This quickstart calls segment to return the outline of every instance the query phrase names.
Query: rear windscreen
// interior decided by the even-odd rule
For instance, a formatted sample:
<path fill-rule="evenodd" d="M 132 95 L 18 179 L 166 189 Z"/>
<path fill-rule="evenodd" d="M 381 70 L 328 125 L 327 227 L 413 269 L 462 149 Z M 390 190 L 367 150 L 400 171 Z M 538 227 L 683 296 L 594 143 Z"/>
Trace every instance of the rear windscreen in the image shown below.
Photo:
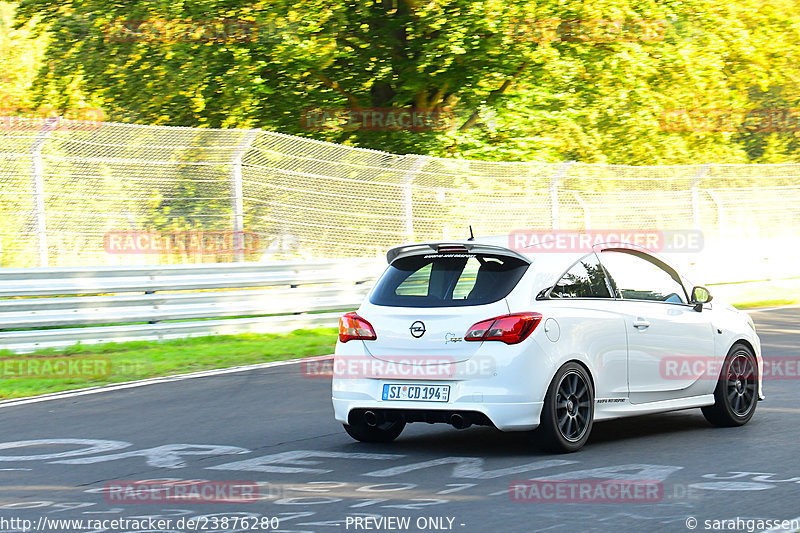
<path fill-rule="evenodd" d="M 392 263 L 378 283 L 370 298 L 371 303 L 377 305 L 407 307 L 440 307 L 481 305 L 495 302 L 506 297 L 517 284 L 528 267 L 528 263 L 520 259 L 501 255 L 457 253 L 417 255 L 398 259 Z"/>

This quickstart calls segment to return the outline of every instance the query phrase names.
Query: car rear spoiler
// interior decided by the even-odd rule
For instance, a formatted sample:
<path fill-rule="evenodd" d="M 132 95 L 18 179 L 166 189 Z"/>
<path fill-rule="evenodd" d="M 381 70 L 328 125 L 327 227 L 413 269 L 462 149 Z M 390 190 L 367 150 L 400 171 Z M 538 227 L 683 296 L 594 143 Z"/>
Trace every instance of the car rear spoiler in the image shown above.
<path fill-rule="evenodd" d="M 388 264 L 391 264 L 398 259 L 415 255 L 436 253 L 449 254 L 485 254 L 500 255 L 517 258 L 528 264 L 532 263 L 530 259 L 508 248 L 500 246 L 473 242 L 440 242 L 436 242 L 405 244 L 394 247 L 389 250 L 386 255 Z"/>

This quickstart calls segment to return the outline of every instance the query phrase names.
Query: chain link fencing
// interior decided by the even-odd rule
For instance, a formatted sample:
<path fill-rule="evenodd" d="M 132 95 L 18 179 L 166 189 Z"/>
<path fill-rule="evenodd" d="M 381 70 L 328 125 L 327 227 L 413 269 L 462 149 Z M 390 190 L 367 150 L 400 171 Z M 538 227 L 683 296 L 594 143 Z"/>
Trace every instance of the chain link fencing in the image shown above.
<path fill-rule="evenodd" d="M 523 229 L 701 230 L 704 250 L 680 256 L 681 267 L 706 279 L 728 281 L 800 276 L 800 164 L 747 165 L 739 164 L 708 164 L 673 166 L 628 166 L 578 163 L 492 162 L 392 154 L 258 130 L 223 130 L 4 117 L 0 119 L 0 266 L 70 266 L 243 261 L 380 256 L 392 245 L 407 241 L 467 237 L 470 224 L 476 235 L 506 234 Z"/>

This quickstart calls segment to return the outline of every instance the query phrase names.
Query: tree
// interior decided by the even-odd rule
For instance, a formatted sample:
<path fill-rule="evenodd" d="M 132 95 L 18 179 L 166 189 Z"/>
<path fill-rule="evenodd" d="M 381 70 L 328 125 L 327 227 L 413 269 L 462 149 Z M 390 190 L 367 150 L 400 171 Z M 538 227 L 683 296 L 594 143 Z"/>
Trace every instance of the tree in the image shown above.
<path fill-rule="evenodd" d="M 505 159 L 569 159 L 631 163 L 673 163 L 703 160 L 745 161 L 752 157 L 787 158 L 797 147 L 791 141 L 771 142 L 769 149 L 753 148 L 753 136 L 764 132 L 676 131 L 664 127 L 664 115 L 675 110 L 698 108 L 747 109 L 759 104 L 751 95 L 788 86 L 798 73 L 798 11 L 795 0 L 773 3 L 751 0 L 719 5 L 710 0 L 672 1 L 595 0 L 573 5 L 549 0 L 535 4 L 519 0 L 435 0 L 425 3 L 414 0 L 298 0 L 294 1 L 196 0 L 179 3 L 119 3 L 103 0 L 64 3 L 54 0 L 21 0 L 18 23 L 33 22 L 52 35 L 36 88 L 61 95 L 75 82 L 102 101 L 112 120 L 192 126 L 265 128 L 400 153 L 423 153 Z M 336 127 L 309 130 L 302 122 L 305 111 L 345 107 L 350 109 L 401 108 L 453 113 L 452 131 L 371 130 Z M 792 104 L 797 93 L 793 87 L 782 103 Z"/>

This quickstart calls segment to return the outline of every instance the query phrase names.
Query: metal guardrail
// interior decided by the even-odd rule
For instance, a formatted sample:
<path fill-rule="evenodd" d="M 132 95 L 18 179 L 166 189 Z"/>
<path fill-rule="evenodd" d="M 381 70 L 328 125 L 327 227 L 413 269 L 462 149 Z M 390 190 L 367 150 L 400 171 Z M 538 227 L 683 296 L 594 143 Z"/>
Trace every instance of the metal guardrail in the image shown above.
<path fill-rule="evenodd" d="M 358 307 L 368 291 L 380 268 L 376 260 L 348 259 L 347 260 L 228 264 L 211 264 L 134 267 L 48 268 L 0 269 L 0 349 L 22 353 L 44 348 L 60 348 L 79 343 L 124 342 L 134 340 L 159 340 L 192 336 L 254 332 L 283 332 L 306 327 L 335 326 L 341 311 Z"/>

